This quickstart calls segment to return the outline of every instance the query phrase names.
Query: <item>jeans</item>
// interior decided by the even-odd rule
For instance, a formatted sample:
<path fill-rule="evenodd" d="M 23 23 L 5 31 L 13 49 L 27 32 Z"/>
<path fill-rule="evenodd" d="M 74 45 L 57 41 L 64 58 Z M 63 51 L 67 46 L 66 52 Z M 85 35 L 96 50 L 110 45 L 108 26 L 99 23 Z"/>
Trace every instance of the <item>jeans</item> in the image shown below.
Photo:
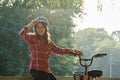
<path fill-rule="evenodd" d="M 57 80 L 57 79 L 52 73 L 48 73 L 43 71 L 40 71 L 32 69 L 31 68 L 30 73 L 34 80 Z"/>

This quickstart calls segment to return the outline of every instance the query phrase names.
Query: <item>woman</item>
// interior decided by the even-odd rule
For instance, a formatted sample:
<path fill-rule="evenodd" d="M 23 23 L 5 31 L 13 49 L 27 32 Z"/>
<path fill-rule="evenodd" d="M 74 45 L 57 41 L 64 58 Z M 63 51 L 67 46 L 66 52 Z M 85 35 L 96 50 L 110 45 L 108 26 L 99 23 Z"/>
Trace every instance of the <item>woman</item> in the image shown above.
<path fill-rule="evenodd" d="M 49 24 L 47 19 L 43 17 L 40 17 L 36 19 L 31 21 L 28 25 L 24 26 L 19 33 L 20 35 L 25 41 L 28 45 L 29 49 L 31 53 L 30 62 L 30 72 L 31 76 L 35 79 L 33 80 L 57 80 L 50 70 L 49 64 L 48 62 L 50 57 L 52 53 L 60 54 L 64 54 L 73 53 L 80 55 L 84 55 L 83 54 L 81 51 L 77 50 L 75 50 L 67 48 L 61 48 L 56 45 L 55 44 L 50 38 L 50 36 L 48 28 L 48 24 Z M 34 28 L 34 32 L 32 33 L 29 32 L 29 31 L 32 27 Z"/>

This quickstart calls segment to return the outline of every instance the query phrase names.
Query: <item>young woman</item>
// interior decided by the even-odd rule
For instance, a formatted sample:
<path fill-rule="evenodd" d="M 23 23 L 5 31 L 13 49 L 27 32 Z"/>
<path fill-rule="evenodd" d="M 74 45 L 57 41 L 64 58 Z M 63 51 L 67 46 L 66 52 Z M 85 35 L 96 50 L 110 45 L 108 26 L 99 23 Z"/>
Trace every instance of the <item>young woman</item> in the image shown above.
<path fill-rule="evenodd" d="M 40 18 L 37 18 L 33 20 L 27 25 L 23 27 L 19 33 L 19 34 L 25 41 L 28 45 L 29 49 L 31 53 L 30 62 L 30 72 L 31 76 L 35 79 L 33 80 L 57 80 L 53 74 L 52 73 L 50 69 L 49 64 L 48 62 L 50 57 L 52 53 L 61 54 L 69 54 L 70 52 L 73 53 L 80 55 L 84 55 L 83 54 L 82 52 L 78 50 L 74 50 L 69 48 L 61 48 L 59 47 L 51 40 L 48 28 L 48 24 L 49 24 L 47 19 L 43 17 L 38 17 Z M 29 32 L 29 31 L 32 27 L 34 28 L 34 32 Z"/>

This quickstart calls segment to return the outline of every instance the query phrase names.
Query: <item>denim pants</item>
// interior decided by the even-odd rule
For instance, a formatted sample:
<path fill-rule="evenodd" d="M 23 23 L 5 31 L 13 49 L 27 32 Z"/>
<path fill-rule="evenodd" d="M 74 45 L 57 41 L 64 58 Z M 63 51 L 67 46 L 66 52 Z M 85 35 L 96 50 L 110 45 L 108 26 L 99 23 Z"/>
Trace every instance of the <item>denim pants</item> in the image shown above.
<path fill-rule="evenodd" d="M 40 71 L 32 69 L 31 68 L 30 73 L 34 80 L 57 80 L 57 79 L 52 73 L 48 73 L 43 71 Z"/>

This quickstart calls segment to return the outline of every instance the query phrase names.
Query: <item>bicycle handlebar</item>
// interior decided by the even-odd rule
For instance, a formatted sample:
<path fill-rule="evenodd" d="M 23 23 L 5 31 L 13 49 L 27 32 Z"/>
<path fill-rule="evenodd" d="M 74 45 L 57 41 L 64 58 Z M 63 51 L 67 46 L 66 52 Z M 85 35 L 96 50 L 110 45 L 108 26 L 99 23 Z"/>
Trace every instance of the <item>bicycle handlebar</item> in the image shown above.
<path fill-rule="evenodd" d="M 93 59 L 94 58 L 102 57 L 108 55 L 106 53 L 102 54 L 98 53 L 100 54 L 93 55 Z"/>
<path fill-rule="evenodd" d="M 94 55 L 93 55 L 91 59 L 82 59 L 80 55 L 79 57 L 79 61 L 81 66 L 88 67 L 92 65 L 93 59 L 94 58 L 102 57 L 108 55 L 105 53 L 101 54 L 99 53 Z M 84 62 L 90 61 L 90 63 L 88 64 L 82 64 L 82 61 L 86 61 Z"/>
<path fill-rule="evenodd" d="M 92 64 L 94 58 L 97 58 L 102 57 L 108 55 L 105 53 L 99 53 L 94 55 L 89 59 L 83 58 L 85 59 L 81 58 L 81 55 L 78 55 L 74 53 L 71 52 L 69 53 L 75 56 L 79 56 L 79 59 L 80 65 L 84 67 L 85 69 L 85 74 L 87 74 L 88 66 L 89 68 Z M 84 61 L 85 63 L 83 65 L 82 61 Z M 86 62 L 89 61 L 89 64 L 87 63 Z"/>

